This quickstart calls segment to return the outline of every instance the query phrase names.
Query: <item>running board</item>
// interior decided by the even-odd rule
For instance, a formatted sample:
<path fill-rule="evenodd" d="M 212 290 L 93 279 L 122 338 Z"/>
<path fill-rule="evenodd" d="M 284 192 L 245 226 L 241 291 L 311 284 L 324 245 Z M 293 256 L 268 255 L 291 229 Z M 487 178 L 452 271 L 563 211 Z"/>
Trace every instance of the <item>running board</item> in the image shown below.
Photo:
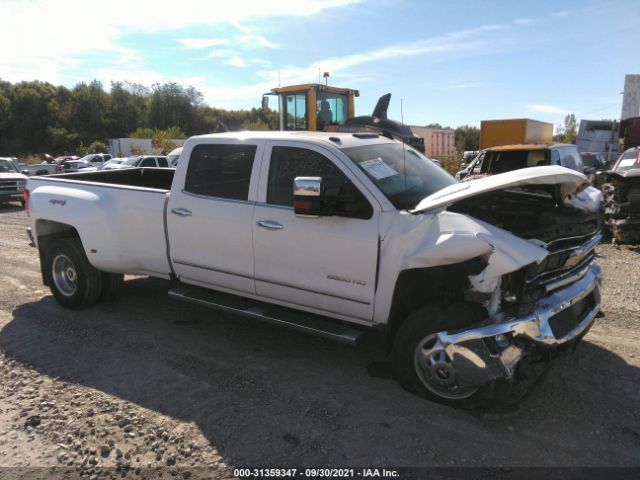
<path fill-rule="evenodd" d="M 203 288 L 182 285 L 172 288 L 168 293 L 169 297 L 175 299 L 227 312 L 261 320 L 265 322 L 334 340 L 351 345 L 356 345 L 359 339 L 366 332 L 342 322 L 314 314 L 295 310 L 226 293 L 209 290 Z"/>

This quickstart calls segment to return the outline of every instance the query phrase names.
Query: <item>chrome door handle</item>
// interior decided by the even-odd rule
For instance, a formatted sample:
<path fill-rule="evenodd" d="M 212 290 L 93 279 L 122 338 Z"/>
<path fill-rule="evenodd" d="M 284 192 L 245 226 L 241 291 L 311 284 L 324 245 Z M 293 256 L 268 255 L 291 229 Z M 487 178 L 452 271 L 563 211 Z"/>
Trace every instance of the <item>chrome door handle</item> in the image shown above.
<path fill-rule="evenodd" d="M 284 228 L 285 227 L 281 224 L 277 222 L 269 220 L 259 220 L 261 221 L 257 221 L 257 225 L 261 227 L 265 228 L 269 230 L 280 230 Z"/>
<path fill-rule="evenodd" d="M 192 214 L 193 213 L 189 210 L 185 208 L 174 208 L 170 211 L 174 214 L 185 217 L 187 216 L 191 216 Z"/>

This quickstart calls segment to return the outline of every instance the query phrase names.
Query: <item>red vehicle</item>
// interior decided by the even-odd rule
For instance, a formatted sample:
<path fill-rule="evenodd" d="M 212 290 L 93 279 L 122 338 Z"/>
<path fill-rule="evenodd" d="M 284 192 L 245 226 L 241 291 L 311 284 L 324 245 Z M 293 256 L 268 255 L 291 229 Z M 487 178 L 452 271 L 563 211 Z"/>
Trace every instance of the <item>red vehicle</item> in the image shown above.
<path fill-rule="evenodd" d="M 631 148 L 640 146 L 640 117 L 632 117 L 621 121 L 620 124 L 620 138 L 623 143 L 622 151 L 626 151 Z"/>

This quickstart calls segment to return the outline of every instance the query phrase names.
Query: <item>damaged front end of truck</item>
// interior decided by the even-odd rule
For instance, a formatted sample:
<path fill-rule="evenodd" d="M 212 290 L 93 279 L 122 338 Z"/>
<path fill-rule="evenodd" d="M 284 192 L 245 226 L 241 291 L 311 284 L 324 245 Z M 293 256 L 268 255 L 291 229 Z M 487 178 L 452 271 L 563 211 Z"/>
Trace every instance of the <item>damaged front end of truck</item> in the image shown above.
<path fill-rule="evenodd" d="M 455 247 L 446 255 L 448 264 L 454 261 L 469 262 L 470 257 L 482 260 L 484 268 L 468 272 L 463 291 L 464 302 L 480 305 L 485 313 L 481 320 L 462 325 L 458 322 L 435 332 L 431 340 L 416 350 L 414 362 L 416 370 L 430 397 L 449 403 L 466 399 L 498 379 L 512 385 L 520 377 L 526 377 L 533 363 L 548 361 L 559 350 L 572 350 L 593 324 L 600 310 L 601 269 L 595 262 L 595 249 L 602 237 L 599 228 L 600 193 L 589 185 L 585 177 L 560 167 L 538 167 L 451 186 L 423 200 L 411 213 L 431 215 L 428 237 L 443 249 L 447 244 Z M 413 267 L 440 261 L 426 249 L 421 252 L 414 251 Z"/>
<path fill-rule="evenodd" d="M 602 186 L 603 198 L 604 221 L 605 225 L 609 230 L 614 240 L 619 243 L 640 243 L 640 167 L 620 172 L 605 172 Z"/>

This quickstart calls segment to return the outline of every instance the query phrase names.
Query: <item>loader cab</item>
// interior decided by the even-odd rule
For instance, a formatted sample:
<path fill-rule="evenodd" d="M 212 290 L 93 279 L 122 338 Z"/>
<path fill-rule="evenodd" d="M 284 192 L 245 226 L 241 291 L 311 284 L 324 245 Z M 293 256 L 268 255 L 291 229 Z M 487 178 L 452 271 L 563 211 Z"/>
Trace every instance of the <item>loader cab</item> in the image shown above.
<path fill-rule="evenodd" d="M 297 130 L 320 131 L 335 131 L 349 119 L 354 117 L 354 98 L 359 96 L 359 90 L 335 87 L 321 84 L 302 84 L 290 86 L 275 88 L 267 95 L 277 95 L 280 114 L 280 130 L 293 131 Z"/>

